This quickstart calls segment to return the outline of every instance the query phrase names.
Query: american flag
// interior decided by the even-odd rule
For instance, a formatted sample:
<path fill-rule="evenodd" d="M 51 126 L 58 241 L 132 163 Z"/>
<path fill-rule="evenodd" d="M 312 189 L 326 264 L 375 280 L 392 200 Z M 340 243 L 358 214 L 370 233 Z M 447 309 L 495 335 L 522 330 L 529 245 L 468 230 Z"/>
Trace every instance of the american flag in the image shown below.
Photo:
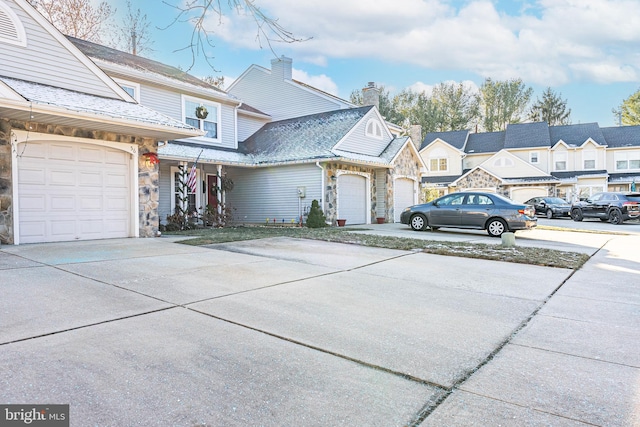
<path fill-rule="evenodd" d="M 186 183 L 191 192 L 191 193 L 195 193 L 197 189 L 197 163 L 201 154 L 203 150 L 201 150 L 192 167 L 188 176 Z"/>
<path fill-rule="evenodd" d="M 197 160 L 193 165 L 188 176 L 186 184 L 192 193 L 195 193 L 197 188 L 196 170 Z"/>

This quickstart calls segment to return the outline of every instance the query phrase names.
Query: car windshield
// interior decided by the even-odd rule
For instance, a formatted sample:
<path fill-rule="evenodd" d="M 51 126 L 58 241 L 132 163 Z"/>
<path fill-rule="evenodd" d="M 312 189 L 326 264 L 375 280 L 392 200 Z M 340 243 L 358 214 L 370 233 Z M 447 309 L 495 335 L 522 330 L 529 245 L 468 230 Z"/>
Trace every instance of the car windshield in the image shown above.
<path fill-rule="evenodd" d="M 567 203 L 564 199 L 558 198 L 547 198 L 544 200 L 548 203 L 553 204 L 567 204 Z"/>

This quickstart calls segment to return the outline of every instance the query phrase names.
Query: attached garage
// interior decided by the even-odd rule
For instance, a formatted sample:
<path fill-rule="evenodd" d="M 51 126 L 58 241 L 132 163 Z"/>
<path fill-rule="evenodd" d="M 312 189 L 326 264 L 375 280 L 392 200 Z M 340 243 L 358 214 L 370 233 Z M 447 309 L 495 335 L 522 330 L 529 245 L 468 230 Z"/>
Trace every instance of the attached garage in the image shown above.
<path fill-rule="evenodd" d="M 347 225 L 352 224 L 366 224 L 368 216 L 368 197 L 369 193 L 368 188 L 368 181 L 365 176 L 353 174 L 342 174 L 338 176 L 337 187 L 337 197 L 338 201 L 337 205 L 338 219 L 346 219 Z"/>
<path fill-rule="evenodd" d="M 407 207 L 416 204 L 417 200 L 416 201 L 415 181 L 407 178 L 399 178 L 394 180 L 394 194 L 393 192 L 394 200 L 394 222 L 400 222 L 400 216 L 403 210 Z"/>
<path fill-rule="evenodd" d="M 511 190 L 510 197 L 514 202 L 522 203 L 534 197 L 544 197 L 548 195 L 548 192 L 546 188 L 536 187 L 524 187 L 520 188 L 514 188 Z"/>
<path fill-rule="evenodd" d="M 134 177 L 132 154 L 128 151 L 129 145 L 95 141 L 96 143 L 77 142 L 69 138 L 58 140 L 28 141 L 17 146 L 17 234 L 20 243 L 50 242 L 128 237 L 137 235 L 136 200 L 138 184 Z"/>

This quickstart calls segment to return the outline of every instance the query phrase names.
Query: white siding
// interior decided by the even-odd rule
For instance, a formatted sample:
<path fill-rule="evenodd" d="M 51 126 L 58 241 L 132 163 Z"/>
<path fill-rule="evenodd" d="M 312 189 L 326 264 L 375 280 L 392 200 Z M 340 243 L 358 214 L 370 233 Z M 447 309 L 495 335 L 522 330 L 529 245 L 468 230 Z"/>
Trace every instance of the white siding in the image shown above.
<path fill-rule="evenodd" d="M 282 77 L 272 76 L 271 72 L 253 67 L 229 90 L 229 93 L 241 99 L 249 105 L 271 115 L 274 121 L 341 109 L 344 105 L 326 98 L 301 87 L 295 83 L 283 80 Z"/>
<path fill-rule="evenodd" d="M 372 112 L 364 116 L 362 120 L 358 123 L 345 139 L 335 148 L 341 150 L 373 156 L 378 156 L 386 148 L 390 141 L 390 139 L 385 133 L 381 139 L 374 138 L 370 136 L 366 136 L 365 132 L 365 128 L 368 121 L 373 118 L 376 119 L 377 116 Z M 381 128 L 385 129 L 387 126 L 381 123 Z"/>
<path fill-rule="evenodd" d="M 171 187 L 171 174 L 170 163 L 162 160 L 159 165 L 159 201 L 158 212 L 160 223 L 166 224 L 166 219 L 168 215 L 172 214 L 171 209 L 171 198 L 173 194 L 173 190 Z"/>
<path fill-rule="evenodd" d="M 91 94 L 114 98 L 119 98 L 111 88 L 99 78 L 75 56 L 69 52 L 65 46 L 46 31 L 29 15 L 11 0 L 4 0 L 16 14 L 25 28 L 27 43 L 27 47 L 22 47 L 0 42 L 0 50 L 2 58 L 0 62 L 0 75 Z"/>
<path fill-rule="evenodd" d="M 281 224 L 284 218 L 285 223 L 291 223 L 291 220 L 297 221 L 299 216 L 299 199 L 297 195 L 297 187 L 302 186 L 306 187 L 306 197 L 301 200 L 301 207 L 310 206 L 314 199 L 321 201 L 321 169 L 314 164 L 304 165 L 283 166 L 275 168 L 244 169 L 240 168 L 227 168 L 227 176 L 234 180 L 234 189 L 227 194 L 227 205 L 233 209 L 233 219 L 235 223 L 265 223 L 267 218 L 274 219 Z"/>

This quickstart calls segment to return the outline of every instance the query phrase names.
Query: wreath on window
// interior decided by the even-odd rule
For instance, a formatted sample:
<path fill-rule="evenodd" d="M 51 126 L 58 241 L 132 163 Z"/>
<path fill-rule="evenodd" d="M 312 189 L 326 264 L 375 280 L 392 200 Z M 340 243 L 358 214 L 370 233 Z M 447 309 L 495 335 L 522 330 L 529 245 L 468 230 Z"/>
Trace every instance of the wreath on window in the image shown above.
<path fill-rule="evenodd" d="M 205 106 L 201 105 L 195 108 L 195 114 L 198 119 L 206 119 L 208 115 L 208 112 Z"/>

